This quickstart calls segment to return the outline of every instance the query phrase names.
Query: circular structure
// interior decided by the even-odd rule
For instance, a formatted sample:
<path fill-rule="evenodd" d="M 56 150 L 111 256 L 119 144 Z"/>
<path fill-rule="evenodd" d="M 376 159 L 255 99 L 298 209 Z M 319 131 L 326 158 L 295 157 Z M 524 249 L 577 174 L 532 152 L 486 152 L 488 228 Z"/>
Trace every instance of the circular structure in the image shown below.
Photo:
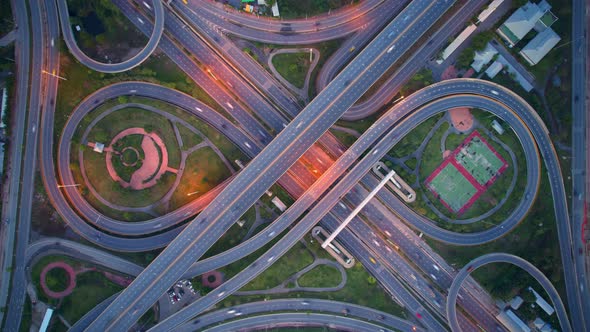
<path fill-rule="evenodd" d="M 416 215 L 400 202 L 399 212 L 417 228 L 432 237 L 445 242 L 466 245 L 480 244 L 499 238 L 516 226 L 531 206 L 535 196 L 540 174 L 539 156 L 532 137 L 539 141 L 545 159 L 549 164 L 550 179 L 560 179 L 557 161 L 549 138 L 540 118 L 524 100 L 497 84 L 473 79 L 455 79 L 434 84 L 415 93 L 396 105 L 387 115 L 387 126 L 395 125 L 401 118 L 405 119 L 403 123 L 411 122 L 410 128 L 427 117 L 444 109 L 463 106 L 479 107 L 484 102 L 488 110 L 503 118 L 512 126 L 519 126 L 520 138 L 526 139 L 525 153 L 527 157 L 527 188 L 524 199 L 519 206 L 518 213 L 513 213 L 501 226 L 492 228 L 482 232 L 470 234 L 460 234 L 441 229 L 426 219 Z M 103 220 L 101 215 L 88 209 L 88 205 L 75 189 L 53 190 L 49 184 L 50 194 L 57 203 L 57 209 L 72 228 L 90 240 L 100 245 L 122 250 L 145 250 L 149 248 L 158 248 L 167 244 L 180 231 L 176 229 L 142 238 L 130 238 L 111 234 L 146 234 L 147 229 L 151 233 L 173 225 L 182 220 L 184 211 L 180 209 L 168 216 L 147 221 L 143 224 L 124 224 Z M 68 148 L 74 130 L 84 116 L 106 100 L 129 94 L 151 97 L 156 96 L 161 100 L 174 104 L 200 117 L 206 116 L 206 121 L 228 136 L 236 144 L 249 153 L 259 153 L 259 148 L 239 130 L 228 130 L 235 127 L 232 123 L 211 112 L 211 110 L 187 95 L 174 90 L 148 83 L 134 82 L 124 82 L 105 87 L 89 96 L 79 105 L 70 118 L 64 129 L 60 144 L 58 161 L 61 177 L 64 182 L 73 182 L 67 168 Z M 96 229 L 89 225 L 73 211 L 67 202 L 62 202 L 64 193 L 71 199 L 79 211 L 85 215 L 87 221 L 102 218 Z M 559 206 L 556 208 L 558 220 L 568 220 L 561 215 L 565 211 Z M 552 180 L 551 186 L 559 191 L 563 184 Z M 43 153 L 49 155 L 51 146 L 43 146 Z M 435 109 L 429 108 L 429 112 L 423 112 L 430 104 L 439 106 Z M 48 165 L 43 165 L 49 175 L 54 174 Z M 564 205 L 561 198 L 557 197 L 555 205 Z M 375 126 L 371 131 L 384 130 Z M 102 230 L 116 230 L 108 234 Z M 405 134 L 396 130 L 395 135 Z M 244 147 L 244 141 L 252 148 Z M 392 208 L 397 204 L 393 201 Z"/>
<path fill-rule="evenodd" d="M 459 289 L 466 278 L 475 270 L 482 266 L 493 263 L 508 263 L 519 267 L 527 272 L 539 282 L 549 296 L 555 308 L 562 330 L 563 331 L 572 331 L 564 306 L 557 291 L 552 284 L 551 281 L 546 278 L 544 274 L 533 265 L 527 261 L 517 256 L 505 253 L 491 253 L 479 257 L 466 264 L 457 274 L 448 292 L 446 307 L 448 322 L 452 330 L 456 332 L 461 331 L 457 317 L 456 307 L 456 303 Z"/>
<path fill-rule="evenodd" d="M 210 271 L 206 273 L 201 276 L 203 286 L 209 287 L 211 288 L 215 288 L 222 284 L 223 282 L 223 275 L 220 271 L 214 270 L 215 271 Z"/>
<path fill-rule="evenodd" d="M 76 273 L 72 267 L 68 264 L 64 262 L 60 261 L 58 262 L 53 262 L 45 266 L 42 271 L 40 275 L 40 280 L 41 286 L 45 294 L 50 297 L 56 299 L 62 298 L 71 294 L 76 286 Z M 47 273 L 54 269 L 62 269 L 66 271 L 68 278 L 67 282 L 68 284 L 65 290 L 58 292 L 51 290 L 48 286 L 46 281 Z"/>
<path fill-rule="evenodd" d="M 120 159 L 123 165 L 129 167 L 131 167 L 136 166 L 140 158 L 139 152 L 134 147 L 130 147 L 128 146 L 123 149 L 120 154 Z"/>
<path fill-rule="evenodd" d="M 118 63 L 112 64 L 99 62 L 87 56 L 79 47 L 76 42 L 72 29 L 72 25 L 70 22 L 67 0 L 58 0 L 58 8 L 60 21 L 65 42 L 69 50 L 80 63 L 96 71 L 107 73 L 117 73 L 129 70 L 139 65 L 149 57 L 157 47 L 163 33 L 164 25 L 164 10 L 162 1 L 156 0 L 152 1 L 154 13 L 155 21 L 153 30 L 149 40 L 145 47 L 137 54 L 128 60 Z"/>
<path fill-rule="evenodd" d="M 156 133 L 148 133 L 142 128 L 128 128 L 115 136 L 111 141 L 110 145 L 105 149 L 106 153 L 106 166 L 109 174 L 112 179 L 120 184 L 125 188 L 130 188 L 134 190 L 140 190 L 149 188 L 154 186 L 161 177 L 169 170 L 168 165 L 168 151 L 162 139 Z M 140 156 L 139 152 L 135 147 L 127 146 L 115 154 L 116 145 L 121 142 L 126 136 L 139 135 L 142 137 L 141 146 L 144 156 L 141 166 L 132 173 L 129 182 L 121 178 L 113 164 L 113 158 L 119 158 L 125 167 L 135 166 Z M 127 150 L 137 157 L 133 163 L 125 163 L 123 156 Z M 83 168 L 83 160 L 80 160 L 81 166 Z"/>

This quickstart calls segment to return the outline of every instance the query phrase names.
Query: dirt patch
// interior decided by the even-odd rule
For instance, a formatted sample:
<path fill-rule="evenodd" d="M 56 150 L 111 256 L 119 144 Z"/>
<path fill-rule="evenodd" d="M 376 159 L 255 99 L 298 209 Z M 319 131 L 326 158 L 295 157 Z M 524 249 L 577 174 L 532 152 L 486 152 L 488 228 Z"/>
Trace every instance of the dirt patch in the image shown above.
<path fill-rule="evenodd" d="M 451 118 L 452 126 L 461 132 L 466 132 L 470 130 L 473 126 L 473 116 L 471 113 L 469 108 L 463 107 L 459 107 L 461 108 L 456 108 L 449 110 L 449 113 Z"/>

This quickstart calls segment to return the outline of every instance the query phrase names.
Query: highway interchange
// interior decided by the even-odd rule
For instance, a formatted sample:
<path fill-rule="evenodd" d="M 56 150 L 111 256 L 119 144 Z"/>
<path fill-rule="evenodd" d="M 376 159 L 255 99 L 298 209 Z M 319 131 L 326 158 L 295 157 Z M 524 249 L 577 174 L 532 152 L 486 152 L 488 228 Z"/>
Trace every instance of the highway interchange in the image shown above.
<path fill-rule="evenodd" d="M 40 163 L 45 185 L 56 209 L 74 230 L 92 242 L 107 248 L 125 251 L 141 251 L 168 246 L 160 256 L 144 270 L 121 263 L 137 279 L 115 299 L 104 305 L 89 330 L 126 330 L 178 279 L 184 276 L 194 276 L 235 261 L 269 242 L 272 234 L 282 232 L 320 198 L 319 202 L 274 246 L 247 269 L 218 288 L 154 327 L 157 331 L 177 328 L 230 294 L 261 273 L 320 221 L 332 230 L 355 206 L 341 210 L 336 205 L 346 191 L 347 206 L 366 194 L 359 182 L 370 188 L 379 178 L 367 174 L 370 168 L 410 130 L 433 114 L 458 106 L 472 106 L 488 110 L 509 123 L 520 139 L 527 157 L 527 187 L 524 198 L 503 224 L 480 233 L 460 234 L 446 231 L 415 213 L 389 192 L 381 191 L 378 196 L 384 205 L 376 206 L 377 216 L 389 207 L 413 227 L 438 240 L 458 245 L 475 245 L 495 240 L 513 229 L 526 215 L 535 199 L 541 174 L 540 155 L 545 162 L 553 196 L 566 283 L 567 298 L 573 330 L 586 331 L 587 290 L 583 264 L 571 245 L 578 233 L 570 228 L 565 191 L 556 153 L 542 121 L 521 98 L 499 86 L 476 80 L 458 80 L 439 83 L 418 92 L 393 107 L 346 151 L 334 142 L 335 138 L 324 134 L 385 71 L 452 5 L 453 1 L 430 2 L 414 0 L 380 33 L 303 111 L 263 69 L 240 76 L 243 69 L 231 61 L 245 56 L 239 49 L 225 47 L 225 37 L 210 26 L 197 24 L 208 20 L 232 33 L 237 21 L 252 28 L 239 30 L 249 39 L 297 45 L 297 35 L 321 41 L 343 36 L 363 28 L 362 15 L 372 15 L 377 27 L 389 18 L 376 10 L 382 1 L 363 1 L 358 14 L 348 9 L 318 19 L 320 25 L 300 20 L 289 22 L 290 34 L 277 34 L 278 25 L 268 20 L 255 21 L 243 15 L 233 14 L 229 25 L 219 21 L 221 7 L 205 2 L 198 14 L 189 10 L 197 4 L 191 1 L 186 9 L 179 1 L 166 8 L 159 0 L 154 3 L 156 23 L 147 46 L 136 57 L 119 64 L 100 64 L 87 57 L 75 44 L 64 0 L 59 2 L 45 1 L 45 26 L 40 12 L 32 11 L 33 40 L 38 39 L 32 54 L 37 61 L 30 70 L 41 72 L 42 68 L 59 69 L 59 50 L 52 45 L 59 37 L 57 29 L 58 8 L 65 40 L 71 53 L 84 64 L 97 71 L 121 72 L 139 65 L 157 46 L 182 67 L 186 66 L 197 84 L 209 87 L 220 105 L 231 101 L 231 110 L 243 108 L 226 92 L 219 89 L 203 68 L 197 68 L 164 32 L 164 25 L 183 44 L 200 37 L 203 46 L 188 43 L 190 52 L 204 58 L 214 49 L 219 49 L 208 61 L 220 77 L 243 95 L 256 96 L 242 101 L 248 108 L 259 109 L 266 125 L 274 129 L 270 133 L 244 109 L 236 124 L 188 95 L 155 84 L 128 82 L 108 86 L 87 97 L 73 112 L 59 143 L 57 165 L 61 183 L 73 183 L 69 168 L 69 142 L 83 116 L 104 102 L 125 95 L 144 96 L 173 104 L 211 124 L 254 160 L 231 181 L 216 189 L 216 197 L 206 208 L 198 200 L 167 215 L 137 224 L 124 223 L 101 215 L 86 202 L 74 188 L 59 189 L 53 162 L 53 125 L 52 112 L 57 92 L 57 78 L 43 74 L 45 84 L 32 84 L 30 105 L 46 112 L 29 113 L 28 131 L 33 140 L 27 139 L 23 180 L 32 182 L 35 165 L 36 126 L 41 134 Z M 258 235 L 227 252 L 193 264 L 277 179 L 298 200 L 272 224 Z M 339 237 L 378 279 L 393 296 L 413 313 L 422 313 L 421 323 L 429 330 L 446 329 L 429 311 L 391 275 L 392 267 L 412 269 L 399 258 L 388 257 L 370 250 L 349 231 Z M 18 328 L 24 295 L 25 265 L 17 264 L 11 298 L 21 302 L 10 306 L 6 328 L 12 330 Z M 288 171 L 292 165 L 305 169 L 296 160 L 305 153 L 309 157 L 333 161 L 318 180 L 309 173 Z M 28 216 L 20 214 L 25 231 L 18 232 L 16 254 L 24 263 L 28 242 Z M 494 329 L 498 325 L 483 304 L 470 302 L 465 311 L 482 306 L 478 321 Z M 374 94 L 385 100 L 404 79 L 400 78 Z M 354 329 L 372 329 L 362 322 L 339 318 L 339 323 Z M 117 4 L 127 16 L 138 15 L 128 1 L 116 0 Z M 205 208 L 185 229 L 172 227 Z M 377 258 L 389 271 L 373 267 L 366 254 Z M 563 306 L 557 308 L 564 330 L 569 327 Z M 273 317 L 278 322 L 298 321 L 295 314 Z M 420 54 L 406 62 L 406 75 L 411 72 L 416 60 L 425 55 Z M 243 319 L 242 326 L 260 326 L 262 320 Z M 472 322 L 458 315 L 464 330 L 474 327 Z M 33 184 L 19 194 L 25 199 L 32 196 Z M 193 34 L 183 32 L 188 21 L 194 27 Z M 361 224 L 351 229 L 368 234 Z M 483 2 L 474 2 L 469 9 L 475 11 Z M 431 301 L 439 301 L 446 295 L 436 295 Z M 384 229 L 392 226 L 373 221 Z M 309 321 L 326 319 L 320 314 Z M 26 30 L 19 28 L 22 38 L 26 38 Z M 350 59 L 342 57 L 338 68 Z M 455 273 L 446 275 L 447 280 L 453 280 Z M 27 10 L 17 6 L 16 14 Z M 453 26 L 439 31 L 452 32 Z M 414 246 L 407 254 L 420 250 Z M 124 235 L 148 235 L 131 238 Z M 447 308 L 443 315 L 455 312 Z M 385 52 L 395 45 L 394 52 Z M 87 222 L 101 219 L 93 225 Z M 473 301 L 473 295 L 463 301 Z M 327 148 L 328 154 L 319 151 Z"/>

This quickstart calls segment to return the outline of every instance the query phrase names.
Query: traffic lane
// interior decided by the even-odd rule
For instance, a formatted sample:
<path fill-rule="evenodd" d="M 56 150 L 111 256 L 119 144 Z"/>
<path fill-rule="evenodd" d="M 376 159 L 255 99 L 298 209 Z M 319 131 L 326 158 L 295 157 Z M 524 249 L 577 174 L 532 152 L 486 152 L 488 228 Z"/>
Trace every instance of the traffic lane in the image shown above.
<path fill-rule="evenodd" d="M 446 304 L 449 323 L 453 331 L 460 331 L 456 318 L 456 305 L 457 293 L 464 279 L 473 271 L 484 265 L 495 263 L 507 263 L 518 266 L 527 272 L 536 279 L 538 283 L 542 286 L 550 298 L 554 306 L 563 331 L 573 331 L 568 320 L 566 311 L 557 291 L 552 284 L 551 281 L 546 278 L 544 274 L 529 262 L 517 256 L 504 253 L 491 253 L 479 257 L 473 260 L 463 267 L 458 273 L 450 288 Z"/>
<path fill-rule="evenodd" d="M 221 324 L 204 330 L 211 332 L 217 331 L 250 330 L 255 330 L 282 327 L 292 327 L 304 325 L 313 326 L 325 326 L 331 329 L 357 331 L 378 331 L 383 332 L 388 331 L 393 332 L 394 330 L 386 327 L 382 327 L 378 325 L 348 317 L 315 313 L 281 313 L 242 318 Z"/>
<path fill-rule="evenodd" d="M 274 32 L 281 32 L 284 26 L 288 26 L 294 31 L 299 33 L 308 32 L 314 32 L 318 24 L 325 28 L 331 27 L 335 27 L 352 20 L 360 16 L 365 16 L 370 14 L 370 12 L 378 8 L 383 8 L 383 0 L 369 0 L 361 2 L 353 6 L 348 6 L 321 14 L 313 16 L 308 19 L 282 19 L 278 21 L 272 18 L 249 15 L 237 10 L 229 10 L 225 7 L 219 7 L 217 3 L 196 1 L 192 0 L 188 3 L 189 9 L 196 11 L 206 11 L 219 17 L 225 18 L 229 21 L 236 22 L 241 25 L 265 31 Z"/>
<path fill-rule="evenodd" d="M 193 331 L 196 329 L 202 329 L 213 324 L 219 323 L 239 313 L 242 315 L 249 315 L 279 311 L 298 311 L 298 310 L 322 312 L 362 318 L 369 321 L 374 321 L 402 331 L 422 331 L 423 329 L 417 326 L 414 323 L 375 309 L 350 303 L 311 298 L 302 298 L 298 299 L 280 299 L 247 303 L 215 311 L 198 317 L 178 327 L 176 331 Z"/>
<path fill-rule="evenodd" d="M 329 193 L 325 195 L 321 202 L 305 217 L 277 244 L 250 266 L 248 270 L 239 274 L 216 289 L 217 293 L 209 294 L 188 307 L 165 320 L 157 328 L 161 330 L 168 330 L 172 329 L 181 322 L 194 316 L 229 295 L 230 292 L 238 289 L 265 269 L 265 265 L 273 262 L 284 253 L 305 234 L 312 228 L 319 219 L 327 214 L 336 204 L 340 199 L 342 192 L 348 192 L 366 172 L 382 156 L 372 153 L 366 155 Z M 368 132 L 362 136 L 355 143 L 335 165 L 333 169 L 325 174 L 305 195 L 294 203 L 280 218 L 284 218 L 301 215 L 299 209 L 307 209 L 306 200 L 311 200 L 322 192 L 318 187 L 330 185 L 330 181 L 323 180 L 327 177 L 337 178 L 349 167 L 341 162 L 347 159 L 351 162 L 357 159 L 378 136 Z M 384 116 L 376 122 L 373 128 L 383 133 L 388 131 L 389 127 L 395 123 L 396 119 L 388 116 Z M 448 101 L 444 100 L 433 103 L 430 107 L 434 110 L 440 110 L 439 104 Z M 393 139 L 400 137 L 391 131 L 387 134 Z M 382 139 L 378 144 L 385 145 L 390 143 Z"/>
<path fill-rule="evenodd" d="M 373 94 L 366 100 L 356 104 L 352 107 L 343 115 L 342 120 L 355 121 L 368 117 L 390 101 L 399 92 L 401 88 L 425 63 L 425 59 L 430 59 L 439 49 L 443 47 L 448 40 L 458 33 L 461 28 L 462 30 L 466 21 L 475 15 L 477 10 L 487 2 L 486 0 L 473 0 L 467 2 L 450 18 L 445 22 L 443 26 L 430 37 L 427 42 L 418 49 L 411 58 L 401 65 L 401 67 L 385 81 L 378 91 Z"/>
<path fill-rule="evenodd" d="M 399 20 L 395 21 L 369 45 L 350 66 L 341 73 L 332 84 L 339 84 L 333 88 L 327 88 L 322 92 L 323 96 L 312 101 L 304 111 L 256 158 L 252 161 L 218 197 L 218 201 L 223 202 L 222 207 L 214 202 L 169 245 L 164 251 L 122 294 L 89 328 L 96 329 L 119 326 L 130 326 L 160 295 L 166 288 L 182 275 L 195 260 L 202 255 L 225 230 L 251 205 L 253 197 L 259 197 L 258 192 L 263 193 L 323 133 L 333 124 L 336 120 L 378 77 L 372 73 L 373 67 L 390 66 L 395 58 L 384 57 L 385 51 L 384 46 L 390 43 L 385 35 L 403 27 Z M 439 16 L 451 5 L 447 1 L 430 4 L 420 2 L 412 8 L 418 17 L 411 22 L 421 27 L 397 38 L 409 44 L 427 28 L 434 18 Z M 207 232 L 197 233 L 198 225 L 206 221 L 210 214 L 223 221 L 208 225 Z M 351 86 L 343 90 L 341 81 L 348 80 L 354 82 Z M 431 9 L 425 11 L 415 12 L 419 5 Z M 408 19 L 413 10 L 405 10 Z M 285 157 L 284 152 L 289 150 L 289 155 Z M 167 271 L 163 276 L 159 271 Z M 353 85 L 355 91 L 349 91 Z M 117 312 L 112 311 L 117 306 Z"/>
<path fill-rule="evenodd" d="M 144 48 L 131 58 L 122 62 L 113 64 L 99 62 L 87 56 L 78 46 L 75 39 L 70 21 L 67 0 L 57 0 L 60 21 L 64 39 L 70 51 L 78 61 L 89 68 L 100 72 L 109 73 L 117 73 L 129 70 L 139 65 L 149 57 L 157 47 L 164 30 L 164 10 L 162 2 L 157 0 L 152 0 L 155 20 L 155 25 L 147 44 Z"/>
<path fill-rule="evenodd" d="M 42 23 L 41 4 L 30 4 L 31 18 L 32 46 L 33 44 L 32 54 L 31 71 L 33 75 L 38 75 L 41 79 L 32 81 L 30 87 L 29 104 L 24 151 L 24 156 L 21 177 L 22 185 L 20 195 L 18 225 L 18 230 L 16 240 L 15 264 L 13 268 L 11 288 L 5 328 L 9 330 L 20 326 L 25 299 L 25 292 L 26 288 L 24 258 L 26 247 L 28 243 L 30 231 L 32 203 L 38 138 L 37 123 L 39 118 L 40 110 L 43 106 L 41 97 L 46 94 L 48 75 L 42 75 L 45 63 L 46 42 L 43 37 L 47 27 Z"/>
<path fill-rule="evenodd" d="M 380 237 L 361 219 L 357 217 L 351 223 L 349 227 L 358 239 L 362 240 L 368 248 L 372 248 L 376 258 L 409 284 L 440 314 L 445 318 L 445 312 L 442 304 L 446 298 L 424 278 L 422 273 L 417 273 L 397 251 L 390 248 L 388 244 Z M 442 289 L 448 289 L 451 283 L 446 280 L 452 280 L 448 274 L 441 268 L 435 268 L 437 262 L 432 262 L 429 257 L 418 244 L 414 243 L 411 248 L 398 246 L 408 257 L 417 256 L 424 259 L 417 259 L 411 261 L 430 278 L 431 282 Z M 466 294 L 461 301 L 461 306 L 485 328 L 489 330 L 494 330 L 498 324 L 494 317 L 493 313 L 489 311 L 472 296 Z M 373 199 L 361 213 L 370 220 L 382 220 L 385 216 L 379 213 L 379 208 L 372 204 Z M 356 204 L 369 193 L 366 190 L 357 186 L 345 197 L 350 201 Z M 350 212 L 345 210 L 345 214 L 340 216 L 342 220 Z M 377 227 L 382 231 L 388 228 Z M 399 234 L 398 230 L 393 233 Z"/>
<path fill-rule="evenodd" d="M 242 83 L 233 71 L 211 54 L 210 49 L 199 39 L 192 35 L 180 21 L 168 11 L 166 11 L 166 22 L 167 30 L 173 33 L 176 40 L 180 42 L 205 65 L 207 69 L 193 65 L 202 78 L 209 83 L 206 89 L 214 97 L 216 92 L 222 93 L 224 99 L 230 100 L 223 103 L 217 100 L 220 105 L 230 114 L 234 116 L 241 123 L 247 124 L 247 133 L 262 143 L 267 144 L 272 139 L 272 135 L 260 124 L 256 118 L 244 109 L 238 101 L 234 100 L 222 86 L 227 85 L 231 87 L 233 92 L 240 96 L 251 109 L 256 110 L 257 117 L 264 120 L 273 129 L 279 133 L 288 121 L 276 113 L 274 109 L 263 100 L 260 95 L 249 86 Z M 297 163 L 290 174 L 306 187 L 315 181 L 315 177 Z M 129 19 L 141 14 L 128 1 L 118 0 L 115 2 Z M 150 28 L 148 23 L 141 24 L 133 21 L 137 28 L 147 34 Z M 291 194 L 296 194 L 302 192 L 298 189 L 292 189 L 294 186 L 287 186 Z M 180 50 L 175 50 L 179 55 L 186 57 Z M 193 60 L 187 60 L 189 69 Z M 186 73 L 187 67 L 180 66 Z M 165 35 L 164 42 L 169 38 Z M 147 22 L 149 19 L 144 17 Z M 212 72 L 208 71 L 214 68 Z"/>

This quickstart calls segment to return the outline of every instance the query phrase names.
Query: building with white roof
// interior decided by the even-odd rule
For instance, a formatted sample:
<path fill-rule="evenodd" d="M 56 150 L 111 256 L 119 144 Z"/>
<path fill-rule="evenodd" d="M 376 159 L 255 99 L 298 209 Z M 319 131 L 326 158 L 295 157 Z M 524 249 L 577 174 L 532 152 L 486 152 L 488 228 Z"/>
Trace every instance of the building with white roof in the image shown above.
<path fill-rule="evenodd" d="M 503 69 L 503 65 L 502 63 L 498 61 L 494 61 L 487 69 L 485 72 L 487 76 L 491 78 L 492 79 Z"/>
<path fill-rule="evenodd" d="M 475 31 L 477 27 L 475 24 L 471 24 L 462 31 L 444 50 L 441 56 L 441 58 L 443 61 L 447 59 L 469 36 Z M 438 62 L 442 64 L 442 61 Z"/>
<path fill-rule="evenodd" d="M 52 317 L 52 315 L 54 310 L 50 308 L 47 308 L 41 325 L 39 331 L 40 332 L 46 332 Z"/>
<path fill-rule="evenodd" d="M 498 52 L 490 43 L 488 43 L 483 51 L 476 51 L 475 54 L 473 63 L 471 65 L 472 68 L 478 72 L 482 71 L 483 66 L 487 65 Z"/>
<path fill-rule="evenodd" d="M 501 135 L 505 132 L 504 129 L 500 123 L 495 119 L 494 119 L 491 124 L 493 129 L 500 135 Z M 511 301 L 510 305 L 513 309 L 517 310 L 523 302 L 523 301 L 522 297 L 517 296 Z"/>
<path fill-rule="evenodd" d="M 541 297 L 541 295 L 536 292 L 532 287 L 528 287 L 528 290 L 532 292 L 535 295 L 536 299 L 536 304 L 540 306 L 548 315 L 552 315 L 554 312 L 554 308 L 547 302 Z"/>
<path fill-rule="evenodd" d="M 494 12 L 504 1 L 505 0 L 495 0 L 490 3 L 486 9 L 481 12 L 478 16 L 478 22 L 482 22 Z"/>
<path fill-rule="evenodd" d="M 276 1 L 275 2 L 271 8 L 273 16 L 275 17 L 279 17 L 280 16 L 279 11 L 278 4 L 278 0 Z"/>
<path fill-rule="evenodd" d="M 539 33 L 519 52 L 531 66 L 536 64 L 541 61 L 546 54 L 558 44 L 561 39 L 559 35 L 551 28 L 547 28 Z"/>
<path fill-rule="evenodd" d="M 497 30 L 498 34 L 512 47 L 522 39 L 530 31 L 531 31 L 539 19 L 543 17 L 545 13 L 549 11 L 552 7 L 544 0 L 543 0 L 537 4 L 529 2 L 515 11 Z"/>
<path fill-rule="evenodd" d="M 496 317 L 510 332 L 531 332 L 530 328 L 515 314 L 510 309 L 505 311 L 501 311 Z"/>
<path fill-rule="evenodd" d="M 275 196 L 271 201 L 281 212 L 285 211 L 287 208 L 287 207 L 279 198 Z"/>
<path fill-rule="evenodd" d="M 533 323 L 535 327 L 536 328 L 540 330 L 545 324 L 545 320 L 544 322 L 541 318 L 537 317 L 534 321 Z"/>
<path fill-rule="evenodd" d="M 521 306 L 524 301 L 523 300 L 520 296 L 516 296 L 511 300 L 510 305 L 512 309 L 516 310 Z M 495 120 L 494 120 L 492 124 L 495 130 L 494 123 L 498 125 L 500 124 Z M 500 125 L 500 127 L 503 133 L 503 130 Z"/>

